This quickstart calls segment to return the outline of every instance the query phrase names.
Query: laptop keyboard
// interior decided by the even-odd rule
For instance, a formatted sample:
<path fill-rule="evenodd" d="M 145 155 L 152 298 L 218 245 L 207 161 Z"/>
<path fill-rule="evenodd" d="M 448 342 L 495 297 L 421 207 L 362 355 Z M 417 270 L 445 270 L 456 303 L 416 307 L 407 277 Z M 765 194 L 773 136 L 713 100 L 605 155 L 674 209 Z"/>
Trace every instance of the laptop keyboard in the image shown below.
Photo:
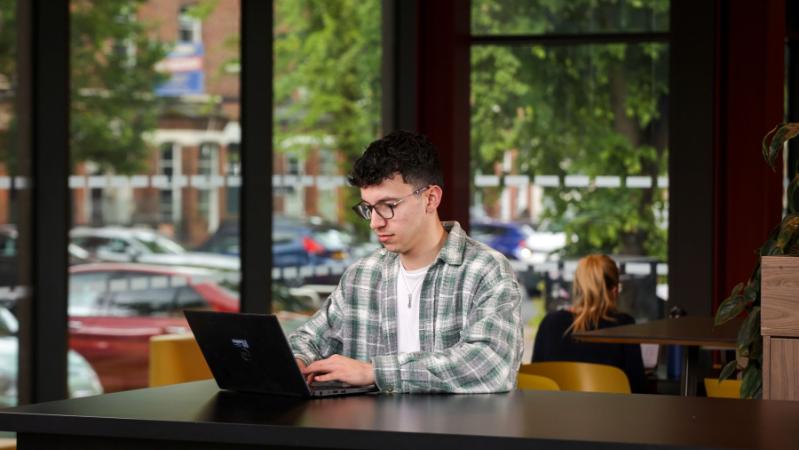
<path fill-rule="evenodd" d="M 330 381 L 320 382 L 314 381 L 308 386 L 312 389 L 327 389 L 348 388 L 353 386 L 339 381 Z"/>

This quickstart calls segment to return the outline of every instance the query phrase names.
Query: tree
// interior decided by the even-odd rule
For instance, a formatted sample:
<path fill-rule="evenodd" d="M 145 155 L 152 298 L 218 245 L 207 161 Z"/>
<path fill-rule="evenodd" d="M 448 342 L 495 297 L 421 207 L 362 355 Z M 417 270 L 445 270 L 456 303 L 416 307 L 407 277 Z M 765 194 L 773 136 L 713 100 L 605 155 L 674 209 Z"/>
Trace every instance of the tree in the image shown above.
<path fill-rule="evenodd" d="M 17 51 L 17 43 L 16 36 L 17 32 L 16 17 L 16 0 L 0 0 L 0 159 L 12 173 L 16 172 L 15 168 L 16 118 L 14 111 L 14 101 L 16 93 L 17 77 L 16 59 Z"/>
<path fill-rule="evenodd" d="M 274 90 L 276 113 L 273 148 L 276 153 L 287 150 L 284 144 L 287 137 L 302 135 L 317 143 L 330 142 L 328 149 L 340 152 L 347 167 L 379 133 L 380 121 L 380 56 L 380 2 L 373 0 L 366 1 L 348 0 L 277 0 L 275 4 L 275 42 Z M 302 153 L 310 149 L 306 143 L 290 149 Z"/>
<path fill-rule="evenodd" d="M 667 131 L 664 123 L 667 93 L 667 45 L 661 43 L 621 44 L 608 44 L 511 47 L 477 46 L 472 51 L 472 170 L 477 173 L 495 173 L 494 162 L 500 160 L 504 151 L 515 149 L 519 154 L 516 172 L 529 175 L 557 174 L 612 175 L 657 177 L 667 174 Z M 665 194 L 654 184 L 650 189 L 545 188 L 543 216 L 565 230 L 570 242 L 567 252 L 573 256 L 595 251 L 611 253 L 644 254 L 666 258 L 666 230 L 663 224 L 667 207 Z M 668 0 L 640 0 L 636 1 L 604 0 L 505 2 L 473 0 L 473 30 L 477 33 L 498 34 L 519 33 L 572 33 L 664 29 L 669 5 Z"/>
<path fill-rule="evenodd" d="M 70 50 L 71 79 L 70 83 L 70 150 L 72 163 L 91 161 L 102 172 L 108 171 L 123 174 L 135 173 L 144 169 L 144 164 L 151 150 L 145 139 L 146 133 L 156 127 L 159 113 L 158 100 L 154 93 L 155 87 L 166 80 L 167 76 L 156 71 L 155 65 L 167 55 L 167 45 L 154 38 L 153 25 L 139 21 L 135 14 L 144 0 L 74 0 L 71 5 Z"/>

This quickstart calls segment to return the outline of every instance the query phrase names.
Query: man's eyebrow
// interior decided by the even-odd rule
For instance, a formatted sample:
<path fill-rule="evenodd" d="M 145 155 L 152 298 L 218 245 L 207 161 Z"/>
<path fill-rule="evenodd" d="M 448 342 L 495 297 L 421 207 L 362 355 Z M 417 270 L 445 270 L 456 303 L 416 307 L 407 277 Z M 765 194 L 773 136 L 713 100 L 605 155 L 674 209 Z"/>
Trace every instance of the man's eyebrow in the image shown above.
<path fill-rule="evenodd" d="M 399 199 L 396 197 L 384 197 L 379 199 L 373 204 L 370 203 L 372 205 L 383 202 L 391 202 L 396 201 Z M 362 201 L 369 203 L 365 199 L 362 198 Z"/>

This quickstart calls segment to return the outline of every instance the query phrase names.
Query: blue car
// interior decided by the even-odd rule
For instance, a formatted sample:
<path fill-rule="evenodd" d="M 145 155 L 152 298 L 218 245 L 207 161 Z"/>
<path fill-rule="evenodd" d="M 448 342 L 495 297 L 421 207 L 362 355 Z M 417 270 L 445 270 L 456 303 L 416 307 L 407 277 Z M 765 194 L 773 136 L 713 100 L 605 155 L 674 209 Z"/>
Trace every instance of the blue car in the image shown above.
<path fill-rule="evenodd" d="M 564 233 L 541 231 L 536 231 L 531 225 L 513 222 L 485 221 L 473 221 L 470 227 L 470 236 L 498 251 L 512 261 L 519 261 L 525 269 L 517 269 L 517 276 L 530 295 L 537 295 L 539 291 L 540 274 L 532 269 L 535 265 L 558 260 L 559 256 L 558 251 L 565 247 L 566 239 Z"/>
<path fill-rule="evenodd" d="M 485 221 L 476 221 L 471 224 L 470 231 L 470 236 L 479 241 L 484 243 L 505 255 L 508 259 L 521 261 L 529 265 L 534 265 L 559 259 L 559 251 L 564 248 L 566 241 L 565 233 L 536 230 L 529 224 L 513 222 Z"/>
<path fill-rule="evenodd" d="M 352 262 L 350 251 L 353 241 L 352 236 L 333 224 L 314 220 L 294 218 L 283 216 L 274 216 L 272 234 L 272 267 L 280 269 L 290 269 L 281 273 L 290 273 L 285 278 L 289 285 L 299 285 L 307 283 L 318 284 L 336 284 L 341 270 Z M 197 249 L 206 252 L 239 255 L 239 224 L 235 221 L 224 222 L 211 237 Z M 338 273 L 321 273 L 318 266 L 327 266 L 338 269 Z M 292 269 L 296 269 L 296 275 L 292 274 Z M 314 272 L 308 275 L 308 271 Z"/>

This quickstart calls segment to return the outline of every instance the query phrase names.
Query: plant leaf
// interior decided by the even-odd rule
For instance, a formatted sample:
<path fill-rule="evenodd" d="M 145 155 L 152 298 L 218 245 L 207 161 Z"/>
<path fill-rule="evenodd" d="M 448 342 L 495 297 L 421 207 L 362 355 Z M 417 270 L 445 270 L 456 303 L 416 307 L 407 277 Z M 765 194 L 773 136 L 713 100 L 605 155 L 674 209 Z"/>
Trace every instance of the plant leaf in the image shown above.
<path fill-rule="evenodd" d="M 785 142 L 799 134 L 799 123 L 781 123 L 764 136 L 762 144 L 763 155 L 770 167 L 774 170 L 776 169 L 776 162 L 781 151 L 784 147 Z"/>
<path fill-rule="evenodd" d="M 799 171 L 794 178 L 789 184 L 787 191 L 788 212 L 792 214 L 797 213 L 797 189 L 799 189 Z"/>
<path fill-rule="evenodd" d="M 727 363 L 721 371 L 718 379 L 720 384 L 720 382 L 729 378 L 734 374 L 738 367 L 737 364 L 737 360 L 732 360 Z"/>
<path fill-rule="evenodd" d="M 759 271 L 754 279 L 749 282 L 746 287 L 744 291 L 743 296 L 747 305 L 757 300 L 760 292 L 760 288 Z"/>
<path fill-rule="evenodd" d="M 760 369 L 751 364 L 744 369 L 740 393 L 740 398 L 757 398 L 761 393 L 762 378 Z"/>
<path fill-rule="evenodd" d="M 767 239 L 764 243 L 759 250 L 759 254 L 762 256 L 774 255 L 775 242 L 780 230 L 780 225 L 777 225 L 770 231 Z"/>
<path fill-rule="evenodd" d="M 799 233 L 799 216 L 794 215 L 790 215 L 785 218 L 780 226 L 780 231 L 775 242 L 775 246 L 780 248 L 783 254 L 785 253 L 785 249 L 788 244 L 792 242 Z"/>
<path fill-rule="evenodd" d="M 738 350 L 741 355 L 749 357 L 751 348 L 754 341 L 761 338 L 760 333 L 760 307 L 756 305 L 741 325 L 737 338 L 737 344 Z"/>
<path fill-rule="evenodd" d="M 736 317 L 744 310 L 746 303 L 744 296 L 740 295 L 740 291 L 743 283 L 739 283 L 733 290 L 732 294 L 720 304 L 716 312 L 714 324 L 716 326 L 723 324 Z"/>

